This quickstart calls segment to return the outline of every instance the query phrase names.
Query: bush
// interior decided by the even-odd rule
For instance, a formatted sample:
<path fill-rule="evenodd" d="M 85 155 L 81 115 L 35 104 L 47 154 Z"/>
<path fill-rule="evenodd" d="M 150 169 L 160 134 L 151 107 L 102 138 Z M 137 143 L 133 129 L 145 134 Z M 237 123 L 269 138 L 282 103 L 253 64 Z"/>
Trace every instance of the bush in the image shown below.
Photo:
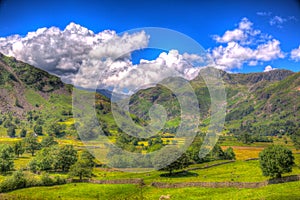
<path fill-rule="evenodd" d="M 26 179 L 24 173 L 21 171 L 15 171 L 12 176 L 8 177 L 2 182 L 0 186 L 0 190 L 1 192 L 5 192 L 17 189 L 24 188 L 26 187 Z"/>
<path fill-rule="evenodd" d="M 41 178 L 42 185 L 47 186 L 51 186 L 55 184 L 55 181 L 50 177 L 48 173 L 42 173 Z"/>
<path fill-rule="evenodd" d="M 36 173 L 39 169 L 38 164 L 36 159 L 32 159 L 29 163 L 28 166 L 29 170 L 33 172 L 34 173 Z"/>
<path fill-rule="evenodd" d="M 14 128 L 14 126 L 10 126 L 7 130 L 7 135 L 12 138 L 16 136 L 15 126 Z"/>
<path fill-rule="evenodd" d="M 25 137 L 26 137 L 27 132 L 23 127 L 22 130 L 20 132 L 20 137 L 24 138 Z"/>
<path fill-rule="evenodd" d="M 235 160 L 235 154 L 232 148 L 233 147 L 231 147 L 227 148 L 224 152 L 224 159 L 227 160 Z"/>
<path fill-rule="evenodd" d="M 59 176 L 53 177 L 55 178 L 50 177 L 48 173 L 43 173 L 40 179 L 36 177 L 32 174 L 26 173 L 26 174 L 22 171 L 17 171 L 12 174 L 12 175 L 5 178 L 0 184 L 0 193 L 7 192 L 18 189 L 30 187 L 39 186 L 48 186 L 65 184 L 67 181 L 63 178 Z"/>
<path fill-rule="evenodd" d="M 66 184 L 67 180 L 66 182 L 66 179 L 60 176 L 55 176 L 54 179 L 56 185 Z"/>

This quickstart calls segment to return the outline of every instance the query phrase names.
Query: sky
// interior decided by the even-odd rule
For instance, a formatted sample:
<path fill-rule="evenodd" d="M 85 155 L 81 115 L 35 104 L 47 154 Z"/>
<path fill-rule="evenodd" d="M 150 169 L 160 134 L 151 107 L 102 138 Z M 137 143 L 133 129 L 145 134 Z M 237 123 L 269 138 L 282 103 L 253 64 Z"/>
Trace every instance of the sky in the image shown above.
<path fill-rule="evenodd" d="M 180 1 L 139 1 L 135 0 L 121 1 L 112 0 L 96 1 L 42 1 L 0 0 L 0 52 L 12 56 L 55 74 L 61 76 L 64 81 L 74 83 L 76 78 L 79 84 L 87 86 L 86 79 L 92 78 L 82 73 L 103 70 L 100 74 L 103 87 L 107 87 L 117 82 L 133 68 L 140 65 L 139 59 L 144 58 L 143 64 L 151 65 L 156 64 L 168 68 L 173 68 L 191 80 L 197 73 L 196 66 L 189 65 L 198 59 L 195 54 L 186 54 L 183 49 L 168 48 L 164 51 L 147 49 L 134 52 L 119 59 L 111 66 L 106 66 L 109 59 L 113 60 L 116 53 L 125 53 L 130 50 L 145 49 L 149 44 L 149 36 L 143 31 L 143 27 L 157 27 L 170 29 L 181 33 L 193 39 L 203 47 L 213 65 L 228 72 L 237 73 L 262 72 L 277 69 L 286 69 L 298 72 L 300 68 L 300 2 L 295 0 L 277 1 L 235 1 L 231 0 L 223 1 L 194 1 L 190 0 Z M 119 34 L 138 27 L 138 32 L 131 32 L 125 36 Z"/>

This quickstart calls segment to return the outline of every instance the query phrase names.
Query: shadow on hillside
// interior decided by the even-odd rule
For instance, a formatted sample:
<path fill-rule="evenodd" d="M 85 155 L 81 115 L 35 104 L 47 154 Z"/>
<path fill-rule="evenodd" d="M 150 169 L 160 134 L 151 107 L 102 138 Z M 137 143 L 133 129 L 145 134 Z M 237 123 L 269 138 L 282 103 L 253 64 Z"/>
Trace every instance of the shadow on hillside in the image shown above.
<path fill-rule="evenodd" d="M 181 171 L 179 172 L 175 172 L 171 174 L 167 173 L 161 174 L 160 177 L 176 178 L 187 177 L 195 177 L 199 176 L 198 174 L 194 172 L 185 171 Z"/>

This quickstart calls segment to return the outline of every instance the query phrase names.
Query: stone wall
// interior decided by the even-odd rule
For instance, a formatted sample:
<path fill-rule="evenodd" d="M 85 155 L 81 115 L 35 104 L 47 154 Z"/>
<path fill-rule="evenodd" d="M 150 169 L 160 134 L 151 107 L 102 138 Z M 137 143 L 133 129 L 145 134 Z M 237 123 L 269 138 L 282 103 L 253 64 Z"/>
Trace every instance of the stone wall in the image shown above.
<path fill-rule="evenodd" d="M 194 187 L 199 187 L 218 188 L 225 188 L 229 187 L 240 188 L 258 188 L 266 186 L 272 184 L 285 183 L 287 182 L 300 181 L 300 175 L 292 175 L 294 176 L 290 176 L 259 182 L 188 182 L 174 183 L 154 182 L 150 185 L 158 188 L 173 188 Z"/>

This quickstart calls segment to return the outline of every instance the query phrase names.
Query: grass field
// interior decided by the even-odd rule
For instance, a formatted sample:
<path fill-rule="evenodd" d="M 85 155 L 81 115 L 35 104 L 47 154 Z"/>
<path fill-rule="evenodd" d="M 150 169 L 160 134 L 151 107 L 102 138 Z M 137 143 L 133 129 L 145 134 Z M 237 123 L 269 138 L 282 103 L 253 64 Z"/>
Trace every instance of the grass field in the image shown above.
<path fill-rule="evenodd" d="M 0 199 L 26 199 L 30 200 L 35 199 L 84 199 L 99 199 L 103 200 L 108 199 L 120 200 L 141 199 L 159 199 L 160 195 L 170 194 L 172 199 L 263 199 L 300 199 L 300 182 L 272 185 L 263 188 L 253 189 L 220 188 L 216 189 L 210 188 L 197 188 L 165 189 L 158 189 L 150 186 L 152 182 L 165 182 L 169 183 L 190 182 L 257 182 L 266 180 L 269 178 L 262 175 L 258 160 L 244 161 L 245 159 L 258 157 L 259 152 L 263 150 L 270 143 L 259 143 L 239 146 L 232 146 L 236 155 L 237 160 L 233 163 L 229 163 L 204 169 L 189 170 L 189 172 L 183 175 L 179 175 L 172 177 L 166 177 L 161 175 L 168 172 L 155 171 L 140 173 L 132 173 L 119 171 L 107 168 L 94 168 L 92 179 L 101 180 L 126 179 L 142 178 L 147 185 L 142 189 L 134 185 L 102 185 L 82 183 L 83 184 L 69 184 L 58 186 L 31 188 L 23 189 L 0 195 Z M 15 158 L 15 169 L 24 169 L 33 157 L 30 154 L 26 153 L 19 158 Z M 73 144 L 79 150 L 85 147 L 82 142 L 72 139 L 62 138 L 58 140 L 60 145 Z M 296 164 L 293 168 L 293 172 L 282 175 L 287 176 L 296 174 L 300 174 L 300 155 L 293 148 Z M 211 162 L 191 165 L 187 168 L 200 168 L 222 162 L 225 160 L 218 160 Z M 0 143 L 7 143 L 11 144 L 21 139 L 15 138 L 0 137 Z M 223 149 L 229 148 L 226 144 L 239 144 L 238 141 L 230 139 L 221 144 Z M 273 143 L 280 144 L 283 142 L 283 138 L 275 138 Z M 103 149 L 99 148 L 98 150 L 102 152 L 105 158 L 106 153 Z M 6 177 L 0 175 L 0 182 Z M 172 138 L 164 138 L 162 139 L 172 141 Z M 98 145 L 92 142 L 88 145 Z M 60 173 L 50 173 L 57 176 Z M 68 177 L 64 173 L 63 177 Z M 143 197 L 141 195 L 143 189 Z M 184 141 L 177 141 L 180 143 Z"/>
<path fill-rule="evenodd" d="M 261 170 L 259 166 L 259 161 L 255 160 L 253 161 L 238 161 L 205 169 L 191 170 L 188 174 L 184 176 L 170 177 L 161 177 L 160 175 L 166 172 L 156 171 L 142 173 L 131 173 L 119 171 L 115 171 L 106 169 L 96 168 L 94 171 L 95 179 L 104 180 L 119 179 L 142 178 L 144 179 L 145 183 L 149 184 L 153 182 L 168 182 L 172 183 L 179 182 L 223 182 L 227 181 L 248 182 L 254 182 L 263 181 L 268 179 L 268 177 L 263 176 Z M 293 169 L 293 172 L 282 175 L 285 176 L 297 174 L 300 174 L 300 170 L 299 166 L 300 162 L 300 157 L 297 157 L 296 164 Z M 202 167 L 206 165 L 211 165 L 217 162 L 207 163 L 198 165 L 194 165 L 191 167 Z"/>
<path fill-rule="evenodd" d="M 71 200 L 89 200 L 93 199 L 97 200 L 158 200 L 160 196 L 169 194 L 172 200 L 188 200 L 211 199 L 222 200 L 233 199 L 265 199 L 280 200 L 284 199 L 295 200 L 299 199 L 300 195 L 300 182 L 290 182 L 292 183 L 287 183 L 275 185 L 270 185 L 262 188 L 254 189 L 221 188 L 199 188 L 195 187 L 175 189 L 158 189 L 153 187 L 147 186 L 143 188 L 133 185 L 102 185 L 82 183 L 78 184 L 68 184 L 60 186 L 31 188 L 18 190 L 0 196 L 1 199 L 12 199 L 37 200 L 41 199 L 46 200 L 58 199 Z"/>

